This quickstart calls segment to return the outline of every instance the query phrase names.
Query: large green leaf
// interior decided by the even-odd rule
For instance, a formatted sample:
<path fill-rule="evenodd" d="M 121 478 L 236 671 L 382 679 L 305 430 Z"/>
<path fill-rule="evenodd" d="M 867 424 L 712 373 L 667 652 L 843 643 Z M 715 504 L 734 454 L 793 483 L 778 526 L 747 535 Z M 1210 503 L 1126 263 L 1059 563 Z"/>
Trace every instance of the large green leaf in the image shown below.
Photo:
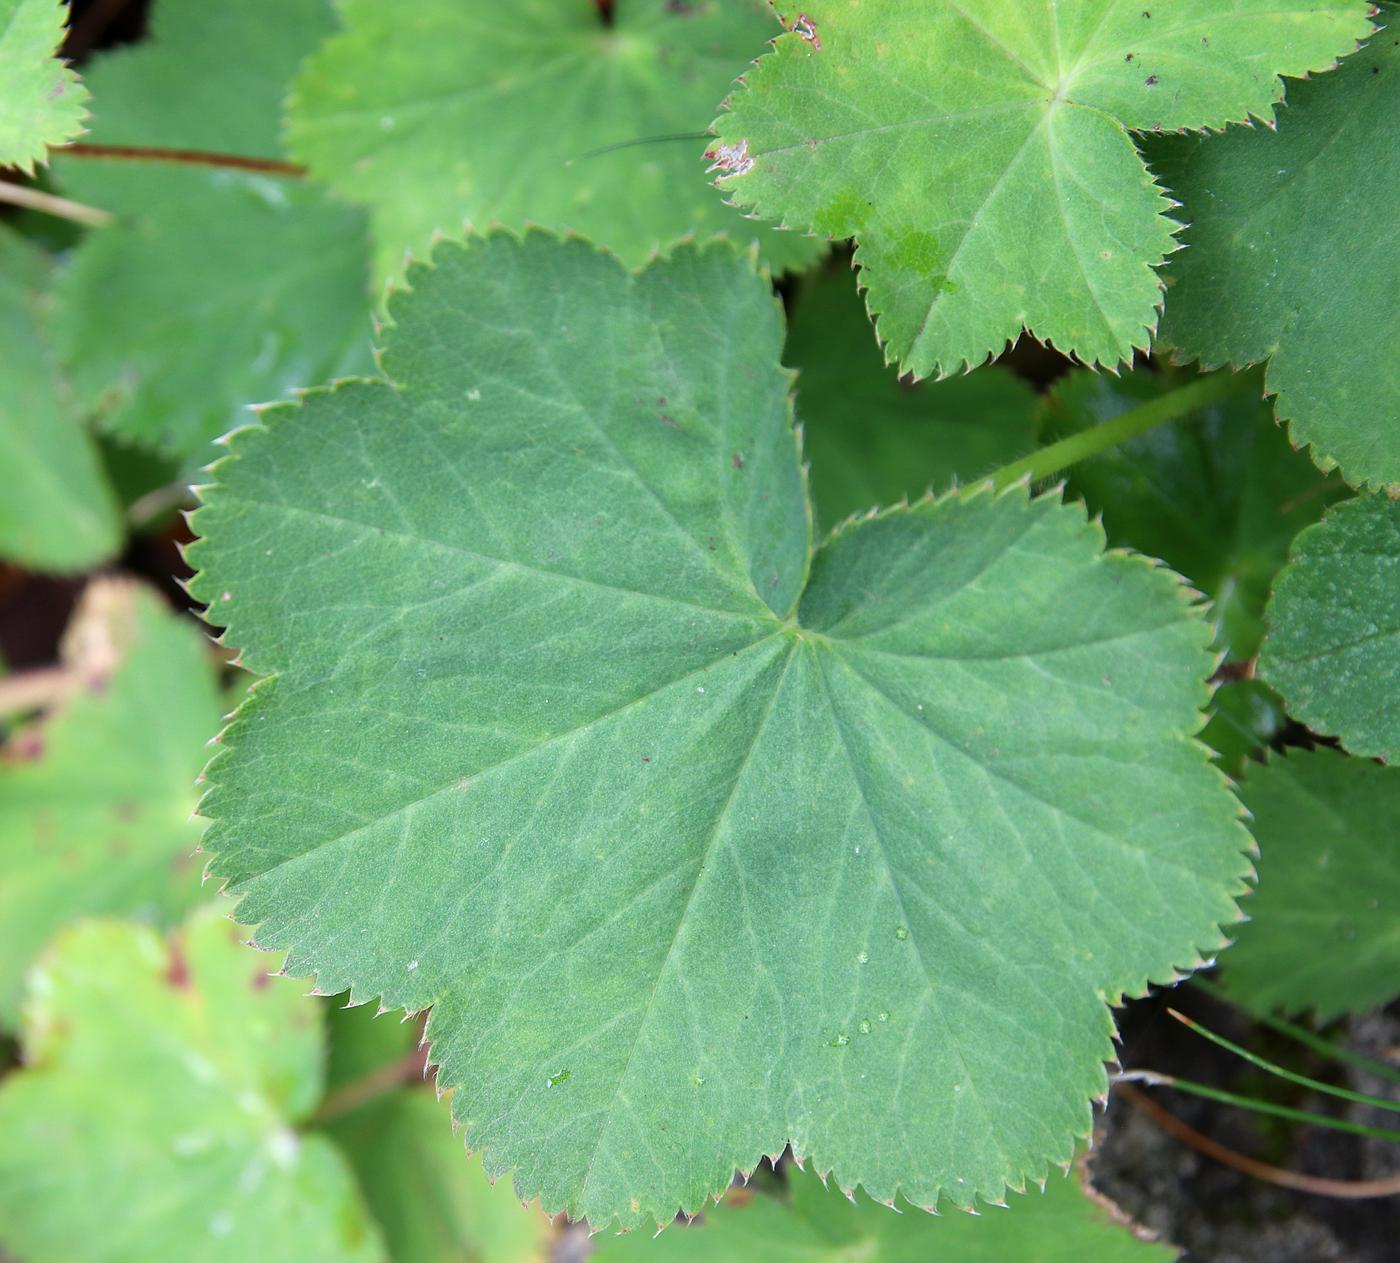
<path fill-rule="evenodd" d="M 1088 362 L 1112 366 L 1146 344 L 1156 324 L 1161 284 L 1154 270 L 1175 246 L 1169 202 L 1142 162 L 1129 132 L 1214 127 L 1253 116 L 1268 119 L 1284 88 L 1277 76 L 1325 69 L 1371 30 L 1363 0 L 1179 0 L 1149 5 L 1140 0 L 1062 0 L 1057 4 L 968 3 L 955 0 L 806 0 L 775 5 L 790 29 L 757 64 L 718 122 L 711 152 L 720 188 L 737 204 L 768 218 L 835 237 L 854 237 L 880 339 L 903 368 L 922 376 L 979 364 L 1025 329 Z"/>
<path fill-rule="evenodd" d="M 1400 762 L 1400 577 L 1400 502 L 1366 494 L 1334 507 L 1322 522 L 1298 535 L 1287 566 L 1278 577 L 1266 614 L 1269 630 L 1259 656 L 1259 675 L 1282 694 L 1290 714 L 1319 732 L 1336 736 L 1354 754 Z"/>
<path fill-rule="evenodd" d="M 522 1207 L 507 1180 L 490 1184 L 480 1164 L 465 1162 L 462 1142 L 454 1136 L 448 1103 L 438 1101 L 426 1085 L 418 1084 L 375 1095 L 327 1124 L 326 1132 L 341 1147 L 354 1167 L 366 1200 L 377 1219 L 394 1263 L 545 1263 L 549 1252 L 550 1222 L 535 1206 Z M 369 1006 L 333 1009 L 329 1020 L 330 1054 L 327 1103 L 334 1103 L 336 1091 L 355 1091 L 413 1052 L 418 1026 L 375 1014 Z"/>
<path fill-rule="evenodd" d="M 286 177 L 128 160 L 67 158 L 57 165 L 66 189 L 119 215 L 118 224 L 87 236 L 61 283 L 55 326 L 72 380 L 82 400 L 114 434 L 185 458 L 200 454 L 206 442 L 244 420 L 246 405 L 286 396 L 292 389 L 369 366 L 369 248 L 364 215 Z M 99 56 L 88 75 L 94 96 L 93 140 L 107 144 L 154 145 L 277 158 L 278 117 L 288 81 L 301 59 L 333 26 L 326 0 L 253 0 L 212 8 L 200 0 L 158 0 L 151 43 Z"/>
<path fill-rule="evenodd" d="M 1286 561 L 1289 545 L 1300 530 L 1317 521 L 1329 504 L 1348 493 L 1339 479 L 1326 480 L 1305 456 L 1293 450 L 1272 417 L 1256 377 L 1241 381 L 1238 391 L 1166 426 L 1158 427 L 1071 468 L 1069 490 L 1083 497 L 1091 511 L 1102 515 L 1110 541 L 1165 560 L 1211 598 L 1220 632 L 1218 646 L 1235 660 L 1253 657 L 1263 635 L 1262 615 L 1273 577 Z M 1109 420 L 1182 384 L 1185 374 L 1138 371 L 1115 377 L 1081 371 L 1056 384 L 1047 413 L 1046 437 L 1062 437 Z"/>
<path fill-rule="evenodd" d="M 745 221 L 710 189 L 696 160 L 696 140 L 734 80 L 778 30 L 760 0 L 714 0 L 679 5 L 656 0 L 622 0 L 609 26 L 589 0 L 520 0 L 504 7 L 491 0 L 421 0 L 409 11 L 374 0 L 342 0 L 345 30 L 316 53 L 296 83 L 288 130 L 293 152 L 344 196 L 373 208 L 380 274 L 400 275 L 406 250 L 425 258 L 434 231 L 457 232 L 464 223 L 537 224 L 580 232 L 635 264 L 688 234 L 727 233 L 741 241 L 758 241 L 763 257 L 776 270 L 804 266 L 819 256 L 822 243 Z"/>
<path fill-rule="evenodd" d="M 1400 992 L 1400 771 L 1321 748 L 1311 753 L 1295 751 L 1250 770 L 1242 789 L 1261 851 L 1258 892 L 1245 905 L 1251 919 L 1223 959 L 1226 985 L 1232 995 L 1253 1009 L 1313 1010 L 1320 1021 L 1386 1004 Z"/>
<path fill-rule="evenodd" d="M 862 1197 L 850 1204 L 836 1187 L 823 1188 L 814 1176 L 788 1169 L 790 1192 L 787 1198 L 734 1189 L 720 1206 L 693 1225 L 671 1227 L 654 1242 L 637 1233 L 604 1242 L 594 1257 L 597 1263 L 839 1263 L 872 1259 L 884 1263 L 1168 1263 L 1178 1255 L 1174 1249 L 1142 1240 L 1105 1205 L 1085 1194 L 1076 1178 L 1051 1177 L 1043 1191 L 1012 1199 L 1009 1209 L 991 1208 L 978 1218 L 953 1213 L 934 1218 L 906 1206 L 902 1215 Z"/>
<path fill-rule="evenodd" d="M 34 972 L 25 1012 L 25 1068 L 4 1079 L 0 1100 L 0 1242 L 27 1263 L 143 1263 L 166 1260 L 354 1263 L 383 1257 L 345 1162 L 326 1139 L 294 1130 L 319 1098 L 322 1036 L 317 1008 L 302 998 L 298 984 L 268 977 L 269 963 L 238 944 L 239 932 L 216 910 L 205 910 L 166 943 L 152 929 L 119 922 L 90 922 L 65 930 Z"/>
<path fill-rule="evenodd" d="M 54 354 L 39 309 L 48 279 L 48 263 L 38 251 L 7 229 L 0 227 L 0 372 L 0 540 L 0 556 L 40 570 L 77 571 L 104 560 L 116 550 L 122 535 L 116 499 L 103 473 L 96 448 L 79 423 L 58 378 Z"/>
<path fill-rule="evenodd" d="M 1182 353 L 1210 364 L 1268 362 L 1267 385 L 1296 445 L 1310 445 L 1312 458 L 1325 470 L 1338 466 L 1351 483 L 1400 487 L 1400 216 L 1400 144 L 1394 124 L 1400 107 L 1400 5 L 1382 5 L 1380 19 L 1390 27 L 1334 74 L 1291 86 L 1276 129 L 1232 129 L 1220 137 L 1169 140 L 1150 147 L 1154 167 L 1184 202 L 1186 250 L 1172 260 L 1163 334 Z"/>
<path fill-rule="evenodd" d="M 138 915 L 163 923 L 176 919 L 200 897 L 199 873 L 194 854 L 203 824 L 191 818 L 196 801 L 195 783 L 209 738 L 217 731 L 220 709 L 216 677 L 196 625 L 169 612 L 155 594 L 126 581 L 106 580 L 90 585 L 65 641 L 65 662 L 74 690 L 53 714 L 16 733 L 0 763 L 0 1024 L 12 1024 L 23 973 L 34 953 L 69 919 L 100 913 Z"/>
<path fill-rule="evenodd" d="M 0 0 L 0 155 L 0 167 L 15 166 L 32 174 L 36 163 L 44 161 L 47 147 L 68 142 L 82 132 L 88 95 L 75 74 L 55 54 L 63 39 L 68 10 L 67 0 Z"/>
<path fill-rule="evenodd" d="M 237 436 L 197 519 L 195 592 L 264 683 L 245 706 L 208 774 L 215 870 L 241 898 L 238 915 L 329 990 L 432 1013 L 430 1039 L 468 1145 L 548 1210 L 633 1224 L 698 1207 L 740 1168 L 786 1144 L 881 1199 L 992 1198 L 1070 1157 L 1112 1051 L 1108 1001 L 1189 967 L 1218 946 L 1246 865 L 1236 803 L 1196 742 L 1211 632 L 1171 573 L 1112 551 L 1081 510 L 1016 490 L 952 495 L 849 525 L 813 553 L 775 302 L 765 281 L 729 248 L 683 249 L 635 275 L 588 245 L 534 234 L 443 246 L 392 307 L 384 382 L 352 383 L 277 410 Z"/>
<path fill-rule="evenodd" d="M 823 270 L 801 286 L 785 350 L 785 362 L 798 369 L 797 400 L 818 522 L 828 526 L 855 512 L 919 497 L 932 487 L 941 491 L 959 480 L 965 482 L 1021 455 L 1036 444 L 1038 405 L 1030 387 L 1004 368 L 922 385 L 899 379 L 883 364 L 849 268 Z"/>

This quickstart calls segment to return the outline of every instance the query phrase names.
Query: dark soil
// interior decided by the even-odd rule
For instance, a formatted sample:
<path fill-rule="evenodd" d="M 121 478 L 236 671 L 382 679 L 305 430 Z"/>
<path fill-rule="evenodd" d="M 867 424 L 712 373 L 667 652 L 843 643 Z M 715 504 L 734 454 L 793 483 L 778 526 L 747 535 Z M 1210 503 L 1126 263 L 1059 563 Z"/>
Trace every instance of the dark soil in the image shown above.
<path fill-rule="evenodd" d="M 1113 1097 L 1101 1123 L 1091 1166 L 1094 1184 L 1144 1227 L 1184 1249 L 1189 1263 L 1395 1263 L 1400 1257 L 1400 1197 L 1351 1201 L 1296 1192 L 1236 1172 L 1175 1139 L 1125 1099 Z M 1165 1012 L 1169 1006 L 1187 1013 L 1226 1037 L 1279 1064 L 1325 1082 L 1395 1099 L 1396 1085 L 1349 1068 L 1336 1066 L 1187 985 L 1135 1002 L 1120 1014 L 1123 1068 L 1152 1069 L 1289 1106 L 1395 1129 L 1398 1115 L 1343 1102 L 1291 1085 L 1256 1069 L 1188 1031 Z M 1143 1088 L 1189 1126 L 1236 1151 L 1294 1172 L 1345 1180 L 1372 1180 L 1400 1174 L 1400 1145 L 1272 1118 L 1164 1088 Z M 1400 1007 L 1382 1013 L 1350 1019 L 1325 1032 L 1334 1041 L 1392 1065 L 1400 1064 Z"/>

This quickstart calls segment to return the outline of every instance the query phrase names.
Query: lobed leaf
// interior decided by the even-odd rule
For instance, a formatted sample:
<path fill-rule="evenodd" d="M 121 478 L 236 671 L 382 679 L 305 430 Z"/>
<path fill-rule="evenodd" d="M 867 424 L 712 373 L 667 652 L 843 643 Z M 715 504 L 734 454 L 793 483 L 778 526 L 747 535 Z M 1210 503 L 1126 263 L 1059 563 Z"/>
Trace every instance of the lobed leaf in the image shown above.
<path fill-rule="evenodd" d="M 1184 201 L 1186 250 L 1172 260 L 1163 331 L 1180 355 L 1212 365 L 1268 362 L 1267 386 L 1296 446 L 1307 446 L 1320 469 L 1339 469 L 1354 486 L 1400 489 L 1400 362 L 1392 351 L 1400 337 L 1400 225 L 1393 209 L 1400 200 L 1400 155 L 1393 124 L 1400 105 L 1400 5 L 1383 4 L 1379 15 L 1386 28 L 1335 74 L 1292 86 L 1276 129 L 1231 129 L 1221 137 L 1159 141 L 1148 150 L 1154 167 Z"/>
<path fill-rule="evenodd" d="M 0 365 L 0 518 L 0 556 L 38 570 L 77 571 L 107 559 L 117 550 L 122 533 L 116 500 L 95 447 L 76 416 L 57 371 L 56 358 L 41 311 L 49 283 L 48 262 L 39 251 L 8 229 L 0 227 L 0 344 L 6 349 Z"/>
<path fill-rule="evenodd" d="M 1311 752 L 1294 751 L 1251 769 L 1241 789 L 1261 851 L 1259 890 L 1246 904 L 1250 919 L 1224 958 L 1226 988 L 1235 999 L 1259 1012 L 1312 1010 L 1320 1022 L 1386 1005 L 1400 993 L 1400 939 L 1395 932 L 1400 901 L 1400 870 L 1396 866 L 1395 841 L 1400 835 L 1400 772 L 1324 748 Z"/>
<path fill-rule="evenodd" d="M 88 95 L 77 76 L 57 54 L 64 37 L 68 11 L 66 0 L 0 0 L 0 82 L 5 88 L 0 100 L 0 167 L 14 166 L 31 175 L 37 163 L 45 162 L 48 147 L 69 142 L 82 133 Z"/>
<path fill-rule="evenodd" d="M 214 873 L 239 897 L 238 916 L 323 988 L 431 1014 L 428 1037 L 468 1145 L 548 1211 L 631 1225 L 698 1208 L 762 1155 L 792 1148 L 877 1199 L 989 1201 L 1071 1157 L 1112 1053 L 1109 1002 L 1171 977 L 1219 946 L 1247 865 L 1236 803 L 1191 736 L 1208 692 L 1210 630 L 1175 577 L 1140 558 L 1109 551 L 1081 510 L 1025 492 L 952 494 L 846 526 L 814 552 L 772 291 L 731 249 L 687 247 L 635 274 L 585 244 L 535 234 L 443 245 L 396 300 L 382 360 L 390 382 L 354 382 L 277 410 L 237 435 L 197 518 L 194 591 L 263 682 L 242 709 L 208 775 Z"/>
<path fill-rule="evenodd" d="M 1334 507 L 1322 522 L 1302 532 L 1295 541 L 1288 564 L 1277 578 L 1265 617 L 1269 630 L 1259 654 L 1258 675 L 1282 694 L 1290 714 L 1321 733 L 1337 736 L 1351 753 L 1394 762 L 1400 759 L 1400 695 L 1394 685 L 1400 674 L 1400 502 L 1364 494 Z"/>
<path fill-rule="evenodd" d="M 24 1027 L 25 1068 L 5 1077 L 0 1095 L 0 1242 L 29 1263 L 142 1263 L 154 1259 L 198 1259 L 208 1263 L 241 1263 L 251 1257 L 275 1263 L 355 1263 L 384 1257 L 344 1160 L 326 1138 L 295 1131 L 320 1095 L 322 1036 L 316 1009 L 301 997 L 295 984 L 268 977 L 268 963 L 239 946 L 236 926 L 206 909 L 165 942 L 153 929 L 121 922 L 86 922 L 63 931 L 32 974 Z"/>
<path fill-rule="evenodd" d="M 798 293 L 785 350 L 785 360 L 798 370 L 797 403 L 818 523 L 825 528 L 850 515 L 968 481 L 1034 448 L 1038 425 L 1038 401 L 1028 385 L 1004 368 L 929 384 L 896 379 L 886 368 L 869 334 L 868 321 L 850 272 L 827 269 L 805 280 Z"/>
<path fill-rule="evenodd" d="M 193 463 L 208 441 L 243 421 L 247 404 L 286 396 L 294 389 L 343 373 L 369 369 L 369 245 L 364 215 L 284 176 L 90 157 L 60 161 L 56 170 L 68 192 L 118 214 L 118 223 L 86 236 L 60 283 L 54 328 L 79 399 L 111 433 Z M 333 26 L 326 0 L 252 0 L 213 9 L 197 0 L 158 0 L 151 41 L 96 57 L 88 76 L 94 95 L 94 142 L 201 150 L 255 158 L 279 158 L 279 114 L 289 79 L 302 58 Z"/>
<path fill-rule="evenodd" d="M 1146 6 L 1139 0 L 1065 0 L 1053 5 L 890 0 L 805 0 L 775 5 L 788 31 L 755 66 L 716 123 L 711 151 L 717 185 L 735 204 L 767 218 L 832 237 L 855 237 L 871 313 L 888 358 L 916 376 L 952 374 L 996 354 L 1023 329 L 1088 363 L 1112 367 L 1147 345 L 1157 323 L 1161 284 L 1155 269 L 1175 247 L 1171 203 L 1144 166 L 1130 133 L 1206 128 L 1254 117 L 1268 120 L 1284 89 L 1279 77 L 1326 69 L 1371 32 L 1368 4 L 1354 0 L 1177 0 Z"/>
<path fill-rule="evenodd" d="M 764 261 L 776 271 L 807 266 L 821 255 L 823 243 L 745 221 L 710 190 L 695 162 L 695 137 L 706 127 L 716 102 L 777 29 L 760 0 L 711 0 L 698 4 L 629 0 L 616 6 L 610 25 L 587 0 L 525 0 L 503 7 L 489 0 L 423 0 L 409 13 L 373 0 L 342 0 L 343 31 L 313 55 L 296 83 L 290 107 L 289 136 L 293 153 L 336 191 L 373 209 L 379 275 L 400 276 L 406 251 L 424 257 L 434 233 L 476 226 L 533 224 L 581 233 L 635 264 L 686 236 L 726 233 L 741 242 L 757 242 Z"/>

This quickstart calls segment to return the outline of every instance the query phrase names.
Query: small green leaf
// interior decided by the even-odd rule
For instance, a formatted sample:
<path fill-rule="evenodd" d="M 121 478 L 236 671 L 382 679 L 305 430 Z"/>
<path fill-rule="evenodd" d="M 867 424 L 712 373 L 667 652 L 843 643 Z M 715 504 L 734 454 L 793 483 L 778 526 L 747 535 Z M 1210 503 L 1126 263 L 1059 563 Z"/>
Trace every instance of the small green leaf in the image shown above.
<path fill-rule="evenodd" d="M 1178 0 L 1145 7 L 1141 0 L 1062 0 L 1057 4 L 968 5 L 951 0 L 806 0 L 775 5 L 789 30 L 756 65 L 717 122 L 710 152 L 719 187 L 738 205 L 793 227 L 855 239 L 880 339 L 905 372 L 948 375 L 996 354 L 1023 329 L 1089 363 L 1113 366 L 1146 345 L 1156 325 L 1161 285 L 1155 269 L 1175 246 L 1169 201 L 1144 166 L 1129 132 L 1206 128 L 1254 117 L 1268 119 L 1284 88 L 1278 77 L 1326 69 L 1372 30 L 1362 0 L 1316 0 L 1279 7 L 1275 0 Z"/>
<path fill-rule="evenodd" d="M 36 164 L 45 161 L 47 147 L 66 143 L 82 133 L 88 95 L 76 75 L 56 53 L 63 41 L 68 11 L 66 0 L 0 0 L 0 155 L 0 167 L 13 166 L 32 174 Z"/>
<path fill-rule="evenodd" d="M 32 957 L 60 926 L 80 916 L 108 913 L 140 916 L 164 924 L 179 918 L 200 896 L 196 850 L 203 824 L 193 819 L 195 783 L 208 739 L 217 730 L 220 712 L 217 679 L 196 626 L 169 612 L 155 594 L 126 581 L 103 580 L 90 585 L 64 642 L 71 691 L 56 712 L 14 734 L 0 763 L 0 1023 L 11 1026 L 24 970 Z"/>
<path fill-rule="evenodd" d="M 800 289 L 784 355 L 785 362 L 798 370 L 797 407 L 819 524 L 828 527 L 853 513 L 918 497 L 932 488 L 941 491 L 1016 458 L 1035 445 L 1038 405 L 1030 387 L 1004 368 L 921 385 L 899 380 L 885 365 L 869 331 L 868 320 L 849 269 L 829 269 L 812 276 Z"/>
<path fill-rule="evenodd" d="M 56 357 L 43 324 L 41 305 L 48 283 L 48 262 L 27 242 L 0 226 L 0 383 L 0 556 L 38 570 L 78 571 L 104 560 L 117 550 L 122 532 L 116 499 L 103 471 L 96 447 L 82 427 L 57 374 Z"/>
<path fill-rule="evenodd" d="M 1138 1238 L 1127 1224 L 1081 1188 L 1079 1178 L 1052 1175 L 1043 1190 L 1012 1198 L 1007 1209 L 988 1206 L 978 1218 L 951 1212 L 935 1218 L 905 1204 L 901 1214 L 861 1196 L 852 1205 L 835 1186 L 824 1189 L 815 1177 L 788 1167 L 789 1193 L 786 1198 L 737 1188 L 726 1195 L 724 1202 L 693 1225 L 672 1225 L 655 1242 L 638 1233 L 602 1242 L 595 1263 L 843 1263 L 853 1260 L 929 1261 L 939 1263 L 1167 1263 L 1179 1256 L 1175 1249 Z"/>
<path fill-rule="evenodd" d="M 536 1206 L 522 1207 L 507 1179 L 490 1184 L 480 1164 L 465 1161 L 463 1143 L 454 1134 L 449 1106 L 422 1083 L 380 1095 L 326 1125 L 326 1131 L 348 1157 L 382 1232 L 393 1263 L 545 1263 L 549 1256 L 550 1222 Z M 387 1015 L 375 1019 L 373 1006 L 333 1009 L 329 1016 L 331 1090 L 390 1066 L 414 1049 L 418 1026 Z"/>
<path fill-rule="evenodd" d="M 114 435 L 194 462 L 208 441 L 246 420 L 246 405 L 285 397 L 295 388 L 369 368 L 369 247 L 365 216 L 287 177 L 129 160 L 69 158 L 56 167 L 67 192 L 119 215 L 118 224 L 87 235 L 60 284 L 55 326 L 64 361 L 80 399 Z M 302 58 L 333 26 L 325 0 L 253 0 L 212 8 L 200 0 L 157 0 L 151 42 L 101 55 L 88 73 L 94 96 L 93 141 L 183 148 L 278 159 L 278 117 L 289 79 Z"/>
<path fill-rule="evenodd" d="M 1259 656 L 1259 676 L 1282 694 L 1290 714 L 1320 733 L 1337 736 L 1351 753 L 1400 762 L 1400 579 L 1400 502 L 1365 494 L 1334 507 L 1323 521 L 1298 535 L 1287 566 L 1279 575 L 1265 615 L 1269 630 Z"/>
<path fill-rule="evenodd" d="M 1252 814 L 1260 851 L 1258 892 L 1244 904 L 1251 921 L 1239 928 L 1237 943 L 1223 956 L 1225 986 L 1233 998 L 1256 1010 L 1313 1011 L 1319 1021 L 1383 1006 L 1400 994 L 1400 876 L 1394 844 L 1400 836 L 1400 771 L 1324 748 L 1271 759 L 1266 766 L 1252 767 L 1242 787 L 1242 797 Z"/>
<path fill-rule="evenodd" d="M 1154 168 L 1184 202 L 1186 250 L 1171 260 L 1162 335 L 1183 355 L 1211 365 L 1268 362 L 1267 386 L 1296 446 L 1309 445 L 1312 458 L 1324 471 L 1339 466 L 1346 481 L 1359 486 L 1400 488 L 1400 221 L 1400 147 L 1394 122 L 1400 111 L 1400 6 L 1385 4 L 1379 14 L 1387 28 L 1332 75 L 1289 86 L 1288 108 L 1280 112 L 1277 128 L 1233 128 L 1219 137 L 1171 139 L 1151 144 L 1148 150 Z"/>
<path fill-rule="evenodd" d="M 1257 378 L 1243 389 L 1167 426 L 1157 427 L 1071 469 L 1068 488 L 1103 518 L 1110 541 L 1165 560 L 1212 599 L 1219 628 L 1218 646 L 1236 661 L 1254 656 L 1263 634 L 1262 615 L 1273 577 L 1286 561 L 1289 545 L 1300 530 L 1318 520 L 1327 506 L 1348 492 L 1339 479 L 1325 479 L 1305 456 L 1293 450 L 1273 418 Z M 1047 438 L 1058 438 L 1102 423 L 1181 384 L 1186 374 L 1139 371 L 1115 377 L 1081 371 L 1055 385 L 1047 418 Z"/>
<path fill-rule="evenodd" d="M 758 241 L 763 259 L 776 271 L 807 266 L 822 254 L 823 243 L 746 221 L 709 188 L 695 157 L 716 103 L 778 28 L 760 0 L 726 0 L 701 4 L 621 3 L 610 26 L 588 0 L 418 0 L 410 14 L 376 0 L 342 0 L 344 30 L 312 57 L 296 83 L 290 106 L 289 137 L 294 155 L 344 196 L 373 209 L 379 274 L 401 276 L 405 251 L 425 258 L 434 232 L 456 233 L 466 224 L 539 225 L 578 232 L 636 264 L 689 234 L 727 233 L 740 242 Z"/>
<path fill-rule="evenodd" d="M 534 234 L 445 245 L 392 304 L 384 382 L 350 383 L 280 409 L 237 435 L 197 518 L 195 593 L 265 683 L 242 709 L 209 773 L 210 846 L 256 937 L 332 990 L 432 1014 L 428 1035 L 468 1146 L 547 1210 L 632 1225 L 698 1208 L 741 1168 L 787 1145 L 877 1197 L 992 1199 L 1070 1158 L 1112 1054 L 1109 1001 L 1194 965 L 1219 946 L 1247 865 L 1236 802 L 1191 736 L 1207 694 L 1210 630 L 1170 572 L 1104 546 L 1102 532 L 1052 496 L 956 494 L 845 527 L 814 552 L 772 290 L 731 248 L 683 249 L 635 274 L 583 243 Z"/>
<path fill-rule="evenodd" d="M 299 984 L 267 976 L 277 963 L 239 946 L 240 932 L 216 910 L 204 910 L 166 943 L 150 928 L 118 922 L 87 922 L 64 931 L 34 970 L 25 1011 L 25 1069 L 9 1075 L 0 1091 L 0 1242 L 27 1263 L 147 1263 L 164 1260 L 356 1263 L 384 1257 L 345 1162 L 329 1141 L 294 1129 L 315 1104 L 320 1088 L 322 1037 L 317 1008 L 301 997 Z"/>

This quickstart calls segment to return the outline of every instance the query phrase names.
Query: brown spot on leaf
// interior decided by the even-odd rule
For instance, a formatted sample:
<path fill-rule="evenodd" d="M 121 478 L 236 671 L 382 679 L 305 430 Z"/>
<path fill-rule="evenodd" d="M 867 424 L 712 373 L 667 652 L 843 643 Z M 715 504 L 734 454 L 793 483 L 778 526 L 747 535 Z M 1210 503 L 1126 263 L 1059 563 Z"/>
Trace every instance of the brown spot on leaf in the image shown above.
<path fill-rule="evenodd" d="M 180 934 L 176 932 L 171 934 L 168 942 L 169 962 L 165 975 L 166 983 L 177 990 L 185 990 L 189 988 L 191 979 L 188 961 L 185 955 Z"/>

